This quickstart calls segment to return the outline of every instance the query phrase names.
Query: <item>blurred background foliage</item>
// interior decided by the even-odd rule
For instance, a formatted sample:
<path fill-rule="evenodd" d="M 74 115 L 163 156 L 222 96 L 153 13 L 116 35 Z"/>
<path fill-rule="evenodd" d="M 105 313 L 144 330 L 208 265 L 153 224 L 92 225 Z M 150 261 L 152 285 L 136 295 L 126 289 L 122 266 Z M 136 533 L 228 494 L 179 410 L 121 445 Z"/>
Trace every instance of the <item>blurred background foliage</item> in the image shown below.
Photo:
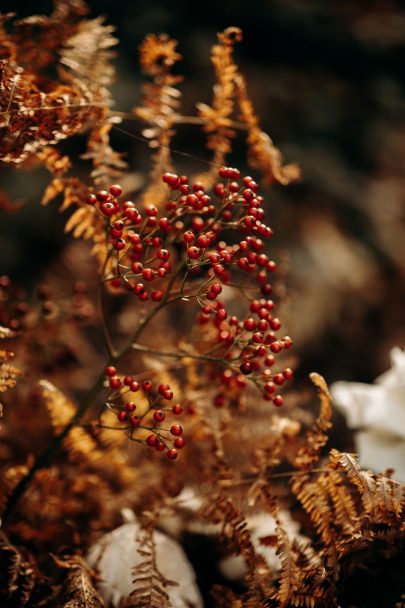
<path fill-rule="evenodd" d="M 210 62 L 210 47 L 216 40 L 216 33 L 231 24 L 243 28 L 244 40 L 236 49 L 236 58 L 248 82 L 250 96 L 266 130 L 283 153 L 287 162 L 295 161 L 302 167 L 302 181 L 286 188 L 275 184 L 267 193 L 268 216 L 275 233 L 269 249 L 276 260 L 285 261 L 287 293 L 284 314 L 287 329 L 295 339 L 300 378 L 317 369 L 330 382 L 339 379 L 369 381 L 388 367 L 390 347 L 404 344 L 404 290 L 405 244 L 404 225 L 405 105 L 403 68 L 405 57 L 405 8 L 400 1 L 265 0 L 261 2 L 197 0 L 190 2 L 162 0 L 90 0 L 91 16 L 105 15 L 120 39 L 116 60 L 117 78 L 113 93 L 116 111 L 128 111 L 140 101 L 141 77 L 136 50 L 146 33 L 167 33 L 178 40 L 183 59 L 178 70 L 186 77 L 182 85 L 184 114 L 192 114 L 197 101 L 209 102 L 214 78 Z M 29 290 L 44 277 L 50 260 L 62 272 L 61 250 L 70 238 L 63 235 L 64 218 L 55 207 L 40 207 L 39 202 L 49 176 L 43 170 L 33 173 L 1 170 L 1 188 L 14 202 L 21 201 L 25 206 L 10 215 L 1 211 L 0 252 L 0 274 L 6 273 Z M 136 183 L 141 184 L 147 174 L 148 145 L 130 136 L 140 134 L 141 124 L 127 120 L 112 134 L 115 148 L 126 153 Z M 196 157 L 210 159 L 197 127 L 180 127 L 173 147 Z M 52 2 L 39 0 L 34 4 L 19 0 L 2 2 L 1 12 L 13 11 L 21 17 L 33 14 L 50 14 Z M 191 173 L 206 169 L 198 159 L 174 154 L 178 170 Z M 238 141 L 229 163 L 246 171 L 243 144 Z M 79 138 L 65 145 L 83 152 Z"/>

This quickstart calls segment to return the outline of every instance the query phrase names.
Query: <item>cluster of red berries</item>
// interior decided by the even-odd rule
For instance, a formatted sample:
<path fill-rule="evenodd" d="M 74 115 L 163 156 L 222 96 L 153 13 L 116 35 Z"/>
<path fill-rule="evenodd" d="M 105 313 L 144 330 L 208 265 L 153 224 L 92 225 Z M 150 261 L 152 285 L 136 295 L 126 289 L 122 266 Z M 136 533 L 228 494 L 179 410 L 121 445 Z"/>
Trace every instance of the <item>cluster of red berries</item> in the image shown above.
<path fill-rule="evenodd" d="M 283 399 L 277 391 L 287 380 L 291 380 L 293 376 L 292 370 L 288 367 L 278 372 L 273 372 L 277 354 L 284 349 L 289 349 L 293 343 L 289 336 L 278 337 L 277 332 L 281 327 L 281 321 L 271 313 L 274 306 L 273 301 L 263 298 L 251 300 L 249 307 L 249 314 L 242 321 L 235 315 L 228 316 L 224 302 L 217 300 L 213 306 L 204 306 L 198 320 L 204 325 L 208 325 L 214 343 L 223 344 L 224 359 L 227 363 L 227 367 L 223 370 L 213 369 L 212 379 L 217 379 L 224 388 L 215 398 L 215 404 L 219 407 L 226 403 L 225 394 L 231 395 L 230 388 L 240 389 L 245 387 L 247 377 L 260 387 L 265 400 L 272 401 L 274 405 L 279 406 L 283 405 Z"/>
<path fill-rule="evenodd" d="M 108 385 L 111 391 L 106 403 L 107 408 L 114 412 L 117 419 L 123 426 L 117 427 L 126 431 L 129 438 L 142 443 L 161 452 L 165 452 L 167 457 L 172 460 L 176 459 L 178 455 L 178 450 L 184 448 L 185 442 L 182 436 L 183 432 L 182 425 L 175 423 L 171 424 L 170 428 L 165 428 L 161 426 L 169 415 L 179 416 L 184 410 L 178 402 L 169 407 L 169 402 L 173 400 L 173 392 L 168 384 L 160 384 L 156 389 L 150 380 L 136 381 L 133 376 L 125 375 L 118 375 L 115 367 L 109 366 L 105 369 L 108 380 Z M 135 394 L 141 391 L 146 398 L 147 402 L 138 403 Z M 141 437 L 135 433 L 136 429 L 142 429 L 146 432 Z"/>
<path fill-rule="evenodd" d="M 262 222 L 265 213 L 262 208 L 263 198 L 257 194 L 258 186 L 251 177 L 243 177 L 243 188 L 236 181 L 240 176 L 238 169 L 222 168 L 219 172 L 220 177 L 233 181 L 225 183 L 219 182 L 214 186 L 215 200 L 207 194 L 202 183 L 196 182 L 190 185 L 187 176 L 165 173 L 162 178 L 170 190 L 169 201 L 163 206 L 163 214 L 153 205 L 147 205 L 140 209 L 132 201 L 118 202 L 123 190 L 119 184 L 114 184 L 108 189 L 89 194 L 86 201 L 104 218 L 110 245 L 116 253 L 115 277 L 110 278 L 113 286 L 122 286 L 133 292 L 142 301 L 151 300 L 157 302 L 163 298 L 165 284 L 161 281 L 172 272 L 172 258 L 177 256 L 178 244 L 184 243 L 186 248 L 186 261 L 188 268 L 193 270 L 192 276 L 196 275 L 199 268 L 209 260 L 214 274 L 226 282 L 227 275 L 224 264 L 229 256 L 227 251 L 216 245 L 220 234 L 227 229 L 239 231 L 247 235 L 247 246 L 249 246 L 249 233 L 255 236 L 253 250 L 260 252 L 264 245 L 259 237 L 266 238 L 272 236 L 272 230 Z M 272 262 L 265 259 L 262 254 L 257 263 L 262 266 L 258 277 L 264 294 L 268 288 L 264 281 L 264 266 L 271 270 Z M 246 265 L 246 269 L 253 273 L 255 260 L 250 255 L 238 263 Z"/>
<path fill-rule="evenodd" d="M 249 176 L 242 177 L 236 168 L 224 167 L 219 170 L 220 181 L 213 186 L 213 194 L 208 194 L 201 182 L 189 183 L 188 177 L 166 172 L 161 178 L 168 187 L 168 199 L 159 210 L 153 204 L 138 208 L 132 201 L 118 202 L 123 189 L 117 185 L 88 196 L 87 203 L 96 207 L 105 220 L 111 247 L 116 253 L 114 285 L 125 286 L 143 302 L 170 301 L 172 296 L 194 298 L 200 305 L 199 322 L 211 330 L 212 339 L 222 350 L 225 365 L 216 377 L 224 388 L 245 386 L 247 377 L 262 389 L 263 398 L 279 406 L 283 400 L 276 390 L 293 376 L 289 367 L 276 373 L 272 371 L 276 354 L 292 345 L 291 338 L 278 336 L 281 325 L 273 310 L 271 275 L 276 269 L 276 264 L 265 252 L 265 239 L 272 237 L 273 231 L 264 221 L 263 197 L 259 193 L 259 185 Z M 232 315 L 226 302 L 219 299 L 224 287 L 238 289 L 249 302 L 249 311 L 242 316 Z M 227 401 L 220 392 L 216 399 L 217 404 Z M 179 274 L 177 282 L 173 276 L 174 267 Z M 168 284 L 172 291 L 168 294 Z"/>

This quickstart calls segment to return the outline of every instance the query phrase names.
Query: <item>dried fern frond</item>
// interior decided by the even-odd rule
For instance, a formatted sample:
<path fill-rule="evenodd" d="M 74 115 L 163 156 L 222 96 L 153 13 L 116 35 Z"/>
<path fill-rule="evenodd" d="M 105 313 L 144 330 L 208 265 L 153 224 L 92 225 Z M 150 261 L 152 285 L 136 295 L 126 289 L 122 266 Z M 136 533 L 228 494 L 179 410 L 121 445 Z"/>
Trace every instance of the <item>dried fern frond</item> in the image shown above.
<path fill-rule="evenodd" d="M 76 409 L 73 403 L 49 381 L 41 380 L 39 384 L 41 388 L 46 408 L 47 408 L 54 431 L 56 435 L 62 432 L 66 425 L 70 423 L 75 414 Z M 75 426 L 64 439 L 62 443 L 68 454 L 69 459 L 73 462 L 90 462 L 95 463 L 104 458 L 104 454 L 98 447 L 97 443 L 93 437 L 83 428 Z"/>
<path fill-rule="evenodd" d="M 235 79 L 238 73 L 238 67 L 235 63 L 233 55 L 235 43 L 242 41 L 242 31 L 236 27 L 230 27 L 218 34 L 218 44 L 212 46 L 211 59 L 215 71 L 216 81 L 213 91 L 213 98 L 211 104 L 197 103 L 198 113 L 204 124 L 203 129 L 208 135 L 207 142 L 207 147 L 214 151 L 212 162 L 214 166 L 209 173 L 198 176 L 209 187 L 217 177 L 218 166 L 224 165 L 226 156 L 232 149 L 231 141 L 235 137 L 236 133 L 233 127 L 233 116 L 235 100 Z"/>
<path fill-rule="evenodd" d="M 293 549 L 293 545 L 284 528 L 280 524 L 276 528 L 276 533 L 278 542 L 277 553 L 281 563 L 281 569 L 279 579 L 279 587 L 276 594 L 276 598 L 280 603 L 280 607 L 286 606 L 293 595 L 299 589 L 301 580 L 301 573 L 297 563 L 297 557 Z"/>
<path fill-rule="evenodd" d="M 170 150 L 170 143 L 175 133 L 173 126 L 180 104 L 181 94 L 176 85 L 182 80 L 181 76 L 173 75 L 171 71 L 176 62 L 181 59 L 181 55 L 176 51 L 177 41 L 170 38 L 164 34 L 157 36 L 149 33 L 145 38 L 140 47 L 140 62 L 143 72 L 154 81 L 143 85 L 143 92 L 142 105 L 133 109 L 134 114 L 150 125 L 143 132 L 143 136 L 149 140 L 150 147 L 157 150 L 152 157 L 152 169 L 150 173 L 150 185 L 143 194 L 144 201 L 157 203 L 161 201 L 166 190 L 161 183 L 160 177 L 163 173 L 172 169 L 172 164 Z"/>
<path fill-rule="evenodd" d="M 76 555 L 65 559 L 54 558 L 57 565 L 68 570 L 62 593 L 63 599 L 60 605 L 64 608 L 104 608 L 104 603 L 101 597 L 93 585 L 91 572 L 86 563 L 80 556 Z"/>
<path fill-rule="evenodd" d="M 305 476 L 295 476 L 292 480 L 291 484 L 293 492 L 301 503 L 304 509 L 308 514 L 314 526 L 326 545 L 333 544 L 336 540 L 336 534 L 334 526 L 334 512 L 329 501 L 329 492 L 316 480 L 311 480 L 309 475 Z"/>
<path fill-rule="evenodd" d="M 0 131 L 1 137 L 0 160 L 5 163 L 20 164 L 28 159 L 33 161 L 44 146 L 53 145 L 64 139 L 90 128 L 108 99 L 106 83 L 111 81 L 112 73 L 108 63 L 109 56 L 108 47 L 115 43 L 109 28 L 99 23 L 82 21 L 83 11 L 79 8 L 80 3 L 62 2 L 51 17 L 34 16 L 15 22 L 10 34 L 1 31 L 2 44 L 0 50 Z M 60 68 L 61 79 L 51 79 L 49 66 Z M 60 60 L 70 69 L 61 67 Z M 90 57 L 86 53 L 89 49 L 93 52 Z M 64 43 L 69 46 L 62 52 Z"/>
<path fill-rule="evenodd" d="M 59 151 L 52 147 L 47 146 L 38 152 L 38 159 L 42 162 L 46 169 L 52 173 L 56 178 L 61 178 L 69 169 L 72 165 L 70 160 L 68 156 L 62 156 Z"/>
<path fill-rule="evenodd" d="M 336 603 L 331 596 L 330 589 L 319 587 L 314 588 L 312 585 L 301 585 L 300 590 L 292 595 L 294 596 L 289 601 L 290 606 L 308 608 L 338 608 Z"/>
<path fill-rule="evenodd" d="M 1 581 L 5 585 L 0 592 L 0 597 L 4 591 L 8 600 L 19 606 L 24 606 L 29 602 L 35 584 L 36 576 L 33 567 L 26 558 L 22 554 L 18 548 L 11 544 L 4 532 L 0 530 L 0 581 L 7 574 L 6 580 Z"/>
<path fill-rule="evenodd" d="M 332 425 L 331 421 L 332 415 L 331 398 L 325 380 L 318 373 L 311 373 L 310 378 L 317 388 L 320 400 L 320 411 L 318 417 L 314 423 L 307 431 L 304 437 L 302 446 L 293 460 L 294 465 L 300 468 L 307 469 L 312 467 L 319 459 L 320 455 L 320 451 L 327 442 L 328 438 L 326 431 L 330 429 Z"/>
<path fill-rule="evenodd" d="M 77 207 L 67 221 L 64 229 L 67 233 L 71 232 L 75 238 L 80 238 L 92 242 L 91 254 L 98 260 L 99 268 L 104 270 L 105 275 L 110 272 L 112 265 L 107 262 L 108 256 L 108 245 L 105 232 L 105 226 L 103 218 L 91 207 L 85 203 L 85 201 L 89 191 L 87 186 L 79 179 L 74 177 L 57 177 L 50 182 L 45 191 L 42 198 L 42 204 L 46 205 L 57 197 L 62 196 L 62 202 L 60 207 L 60 211 L 64 211 L 72 207 Z"/>
<path fill-rule="evenodd" d="M 269 135 L 261 130 L 259 120 L 254 111 L 253 105 L 248 96 L 245 80 L 241 74 L 237 74 L 235 78 L 236 91 L 242 120 L 246 125 L 248 131 L 247 135 L 248 153 L 248 162 L 251 167 L 259 171 L 263 176 L 265 184 L 270 184 L 275 181 L 285 185 L 297 180 L 300 176 L 300 171 L 298 165 L 294 164 L 283 165 L 283 161 L 281 153 L 279 149 L 275 147 Z"/>
<path fill-rule="evenodd" d="M 354 499 L 353 494 L 341 474 L 336 471 L 331 470 L 330 472 L 323 474 L 319 474 L 317 478 L 317 484 L 328 493 L 331 502 L 333 507 L 333 521 L 335 527 L 340 528 L 340 535 L 352 535 L 360 527 L 360 521 L 358 508 Z"/>
<path fill-rule="evenodd" d="M 103 187 L 110 185 L 120 179 L 128 169 L 128 164 L 123 160 L 124 154 L 118 152 L 113 149 L 110 142 L 110 132 L 113 125 L 112 119 L 108 119 L 106 112 L 92 130 L 87 140 L 87 150 L 80 158 L 92 161 L 93 167 L 91 177 L 96 185 Z"/>
<path fill-rule="evenodd" d="M 65 81 L 78 87 L 82 86 L 93 95 L 94 100 L 107 105 L 111 101 L 109 88 L 113 81 L 115 72 L 111 62 L 114 52 L 110 49 L 118 43 L 118 39 L 113 36 L 114 26 L 104 24 L 104 17 L 79 22 L 76 32 L 65 42 L 60 54 L 60 63 L 69 69 L 60 69 L 60 73 Z"/>
<path fill-rule="evenodd" d="M 338 451 L 334 449 L 330 451 L 330 466 L 334 469 L 344 471 L 350 481 L 359 491 L 364 512 L 373 521 L 379 521 L 383 522 L 387 520 L 397 519 L 401 517 L 405 504 L 405 485 L 381 475 L 376 475 L 368 471 L 362 470 L 360 466 L 356 455 Z"/>
<path fill-rule="evenodd" d="M 138 546 L 138 552 L 144 559 L 136 566 L 132 570 L 134 577 L 133 583 L 134 587 L 129 596 L 123 603 L 121 608 L 173 608 L 168 594 L 165 590 L 166 586 L 175 583 L 164 578 L 157 566 L 155 548 L 153 538 L 153 528 L 149 526 L 140 529 L 136 539 Z"/>
<path fill-rule="evenodd" d="M 0 132 L 1 136 L 0 157 L 1 162 L 19 164 L 28 159 L 33 157 L 45 146 L 54 144 L 83 130 L 93 122 L 98 112 L 89 93 L 77 90 L 72 87 L 57 84 L 52 91 L 44 92 L 37 86 L 33 77 L 27 73 L 13 61 L 2 59 L 0 63 Z"/>
<path fill-rule="evenodd" d="M 137 478 L 137 471 L 129 465 L 122 450 L 122 441 L 126 440 L 123 434 L 120 442 L 117 433 L 107 429 L 103 429 L 96 435 L 89 429 L 79 426 L 74 426 L 63 440 L 62 445 L 67 453 L 69 461 L 78 465 L 102 472 L 104 478 L 113 479 L 121 483 L 125 486 L 134 482 Z M 75 405 L 49 381 L 41 380 L 40 385 L 45 404 L 49 414 L 54 433 L 58 435 L 73 418 L 76 411 Z"/>

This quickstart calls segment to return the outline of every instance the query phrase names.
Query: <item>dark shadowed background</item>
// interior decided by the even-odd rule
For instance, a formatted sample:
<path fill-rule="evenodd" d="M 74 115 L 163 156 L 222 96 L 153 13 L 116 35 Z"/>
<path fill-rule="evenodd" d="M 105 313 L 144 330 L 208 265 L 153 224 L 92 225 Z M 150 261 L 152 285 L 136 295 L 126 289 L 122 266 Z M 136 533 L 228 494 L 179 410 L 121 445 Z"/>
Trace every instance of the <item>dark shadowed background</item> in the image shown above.
<path fill-rule="evenodd" d="M 117 81 L 113 91 L 116 110 L 127 111 L 139 102 L 141 81 L 136 50 L 145 34 L 165 32 L 179 40 L 179 49 L 184 58 L 178 70 L 186 77 L 182 86 L 184 112 L 190 114 L 197 101 L 210 101 L 213 78 L 209 55 L 218 31 L 232 24 L 243 28 L 244 40 L 236 49 L 236 58 L 248 82 L 250 94 L 264 127 L 289 162 L 294 160 L 302 167 L 302 182 L 288 187 L 274 186 L 267 194 L 270 223 L 276 233 L 270 248 L 275 259 L 289 258 L 289 297 L 284 314 L 300 360 L 299 376 L 316 369 L 330 382 L 339 379 L 370 381 L 388 366 L 391 346 L 404 344 L 404 291 L 405 242 L 404 225 L 405 106 L 403 68 L 405 61 L 405 9 L 400 2 L 381 1 L 265 0 L 260 2 L 199 0 L 191 2 L 102 0 L 88 2 L 94 16 L 104 14 L 120 40 L 116 61 Z M 9 273 L 12 279 L 29 287 L 39 280 L 50 257 L 56 261 L 66 238 L 62 233 L 64 220 L 55 207 L 42 208 L 38 204 L 48 176 L 42 173 L 1 172 L 2 187 L 13 200 L 23 200 L 27 205 L 17 213 L 0 217 L 0 274 Z M 114 135 L 115 147 L 127 152 L 132 172 L 146 171 L 147 145 L 117 131 Z M 189 127 L 176 138 L 174 147 L 195 156 L 208 158 L 201 136 Z M 20 16 L 50 12 L 52 2 L 2 2 L 1 11 L 15 11 Z M 197 161 L 174 155 L 181 171 L 204 169 Z M 231 164 L 245 168 L 242 149 L 229 159 Z M 139 134 L 139 123 L 127 122 L 122 125 L 125 130 Z"/>

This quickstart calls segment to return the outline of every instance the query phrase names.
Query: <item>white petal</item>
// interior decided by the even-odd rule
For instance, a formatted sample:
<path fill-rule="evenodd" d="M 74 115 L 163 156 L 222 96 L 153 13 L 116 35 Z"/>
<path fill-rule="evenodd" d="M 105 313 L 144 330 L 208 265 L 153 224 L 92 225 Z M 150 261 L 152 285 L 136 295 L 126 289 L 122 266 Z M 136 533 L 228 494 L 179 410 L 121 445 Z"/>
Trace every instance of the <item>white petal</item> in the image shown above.
<path fill-rule="evenodd" d="M 405 383 L 405 351 L 398 347 L 394 347 L 390 352 L 391 364 L 391 368 L 379 376 L 376 380 L 377 383 L 384 386 L 389 387 L 397 385 L 399 383 Z"/>
<path fill-rule="evenodd" d="M 367 418 L 370 414 L 369 411 L 377 407 L 380 402 L 384 403 L 385 388 L 381 387 L 360 383 L 342 381 L 332 384 L 331 388 L 331 392 L 334 403 L 343 413 L 347 419 L 347 423 L 350 428 L 359 428 L 366 424 Z"/>
<path fill-rule="evenodd" d="M 381 472 L 386 469 L 391 468 L 395 470 L 393 477 L 396 481 L 405 482 L 405 441 L 394 437 L 392 435 L 380 433 L 372 431 L 364 431 L 356 434 L 356 449 L 359 454 L 360 465 L 365 468 L 369 468 L 376 472 Z"/>

